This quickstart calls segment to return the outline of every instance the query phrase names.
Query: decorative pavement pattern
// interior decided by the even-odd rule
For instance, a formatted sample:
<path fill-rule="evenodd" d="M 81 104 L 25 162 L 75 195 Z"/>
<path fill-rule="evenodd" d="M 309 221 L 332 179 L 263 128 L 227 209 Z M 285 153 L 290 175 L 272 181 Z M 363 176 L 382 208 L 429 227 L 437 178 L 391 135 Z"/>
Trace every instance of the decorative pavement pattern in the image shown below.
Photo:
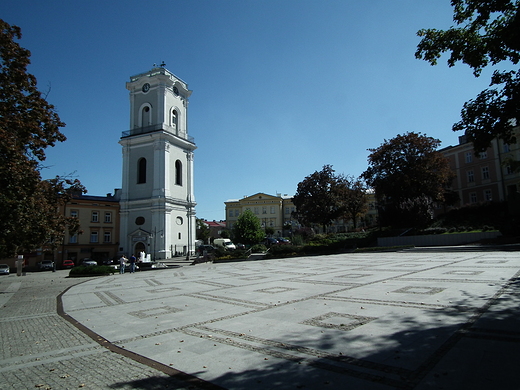
<path fill-rule="evenodd" d="M 68 271 L 29 273 L 24 277 L 0 276 L 0 389 L 253 389 L 518 389 L 517 369 L 520 358 L 519 274 L 520 264 L 518 252 L 495 250 L 469 246 L 453 248 L 425 248 L 396 253 L 352 254 L 303 258 L 200 265 L 99 278 L 67 279 Z"/>
<path fill-rule="evenodd" d="M 137 356 L 144 357 L 164 368 L 170 367 L 226 389 L 518 389 L 520 381 L 515 376 L 520 355 L 519 279 L 520 259 L 518 252 L 496 251 L 418 251 L 392 253 L 350 254 L 217 264 L 206 263 L 188 267 L 120 275 L 93 279 L 70 288 L 61 298 L 65 314 L 99 336 L 100 340 Z"/>

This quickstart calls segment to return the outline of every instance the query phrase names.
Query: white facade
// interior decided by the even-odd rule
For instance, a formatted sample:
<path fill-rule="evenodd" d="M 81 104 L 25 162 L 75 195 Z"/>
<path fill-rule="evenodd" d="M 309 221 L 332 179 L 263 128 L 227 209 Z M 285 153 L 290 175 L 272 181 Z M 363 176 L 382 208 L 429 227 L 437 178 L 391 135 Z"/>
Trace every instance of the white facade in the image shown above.
<path fill-rule="evenodd" d="M 123 132 L 120 142 L 123 148 L 123 170 L 121 204 L 121 249 L 127 255 L 137 255 L 142 251 L 151 255 L 152 259 L 163 259 L 179 255 L 190 255 L 195 249 L 195 202 L 193 184 L 193 152 L 196 148 L 193 138 L 188 136 L 187 119 L 188 99 L 192 92 L 188 88 L 187 84 L 163 67 L 159 67 L 132 77 L 125 87 L 130 91 L 130 130 Z"/>

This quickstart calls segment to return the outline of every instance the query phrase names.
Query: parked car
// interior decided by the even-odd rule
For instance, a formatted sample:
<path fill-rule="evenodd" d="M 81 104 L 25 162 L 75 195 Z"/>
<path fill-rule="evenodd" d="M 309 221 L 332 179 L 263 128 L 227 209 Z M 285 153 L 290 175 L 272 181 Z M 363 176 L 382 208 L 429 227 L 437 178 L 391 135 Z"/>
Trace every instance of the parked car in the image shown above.
<path fill-rule="evenodd" d="M 279 244 L 283 244 L 287 245 L 291 243 L 290 240 L 287 239 L 282 237 L 278 237 L 277 239 Z"/>
<path fill-rule="evenodd" d="M 38 270 L 42 271 L 45 270 L 54 270 L 54 262 L 50 260 L 43 260 L 37 264 Z"/>
<path fill-rule="evenodd" d="M 209 255 L 209 253 L 213 253 L 215 252 L 215 248 L 211 245 L 202 245 L 198 247 L 198 250 L 200 255 L 204 255 L 203 254 L 205 250 Z"/>
<path fill-rule="evenodd" d="M 64 260 L 62 264 L 62 268 L 64 269 L 73 268 L 75 265 L 73 261 L 71 260 Z"/>
<path fill-rule="evenodd" d="M 8 275 L 10 271 L 10 270 L 9 266 L 6 264 L 0 264 L 0 275 L 2 274 L 6 274 Z"/>
<path fill-rule="evenodd" d="M 276 245 L 279 243 L 278 240 L 272 237 L 267 237 L 265 240 L 265 245 L 269 247 L 269 246 Z"/>
<path fill-rule="evenodd" d="M 97 262 L 93 260 L 89 259 L 84 259 L 81 264 L 83 266 L 97 266 Z"/>

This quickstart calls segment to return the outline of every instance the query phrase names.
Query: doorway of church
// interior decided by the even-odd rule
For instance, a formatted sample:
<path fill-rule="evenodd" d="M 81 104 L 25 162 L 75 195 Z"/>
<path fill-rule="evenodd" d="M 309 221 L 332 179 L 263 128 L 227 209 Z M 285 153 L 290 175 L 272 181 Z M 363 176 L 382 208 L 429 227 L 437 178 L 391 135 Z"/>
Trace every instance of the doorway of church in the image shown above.
<path fill-rule="evenodd" d="M 137 242 L 134 248 L 134 256 L 139 259 L 141 251 L 142 252 L 146 252 L 145 250 L 146 248 L 144 243 L 142 242 Z"/>

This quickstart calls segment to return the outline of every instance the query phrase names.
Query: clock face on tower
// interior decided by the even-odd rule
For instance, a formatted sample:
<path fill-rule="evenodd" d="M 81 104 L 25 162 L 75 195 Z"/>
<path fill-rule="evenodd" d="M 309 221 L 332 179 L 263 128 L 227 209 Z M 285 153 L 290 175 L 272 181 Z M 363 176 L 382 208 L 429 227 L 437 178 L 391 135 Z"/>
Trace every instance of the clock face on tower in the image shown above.
<path fill-rule="evenodd" d="M 150 87 L 150 84 L 149 83 L 145 83 L 142 87 L 142 91 L 145 93 L 149 91 Z"/>

